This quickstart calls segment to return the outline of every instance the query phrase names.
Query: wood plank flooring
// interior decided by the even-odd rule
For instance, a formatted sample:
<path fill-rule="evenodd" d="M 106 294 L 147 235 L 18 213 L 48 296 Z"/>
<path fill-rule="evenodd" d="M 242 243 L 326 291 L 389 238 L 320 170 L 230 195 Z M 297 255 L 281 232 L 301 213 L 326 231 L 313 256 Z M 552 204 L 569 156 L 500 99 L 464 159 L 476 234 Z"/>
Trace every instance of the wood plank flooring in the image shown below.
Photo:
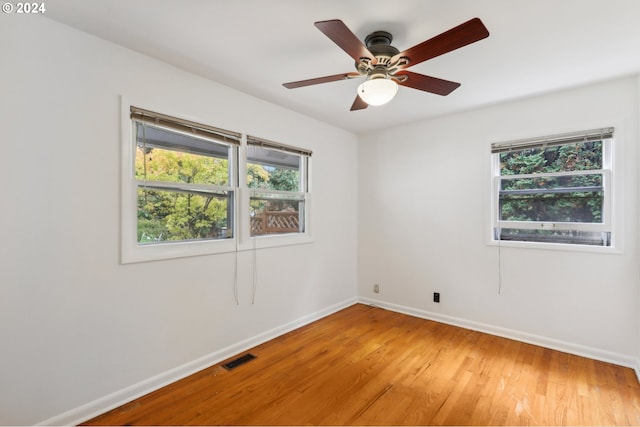
<path fill-rule="evenodd" d="M 249 350 L 257 358 L 230 371 L 216 365 L 91 420 L 86 425 L 640 425 L 640 386 L 633 370 L 540 347 L 358 304 Z"/>

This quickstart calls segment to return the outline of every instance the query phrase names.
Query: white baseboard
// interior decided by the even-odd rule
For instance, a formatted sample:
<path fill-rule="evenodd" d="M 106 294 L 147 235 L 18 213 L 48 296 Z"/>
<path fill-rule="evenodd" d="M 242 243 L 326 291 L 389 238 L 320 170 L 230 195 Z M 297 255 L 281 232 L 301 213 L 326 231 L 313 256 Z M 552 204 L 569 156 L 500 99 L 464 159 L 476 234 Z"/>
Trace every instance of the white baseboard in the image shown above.
<path fill-rule="evenodd" d="M 374 305 L 387 310 L 448 324 L 520 341 L 568 353 L 632 368 L 640 382 L 640 360 L 634 357 L 518 331 L 437 313 L 369 298 L 352 298 L 319 311 L 302 317 L 286 324 L 237 343 L 130 386 L 38 423 L 36 425 L 58 426 L 63 425 L 76 425 L 156 390 L 258 345 L 327 316 L 356 303 Z"/>
<path fill-rule="evenodd" d="M 409 315 L 482 332 L 531 344 L 572 354 L 631 368 L 635 371 L 640 382 L 640 360 L 634 357 L 586 346 L 510 329 L 468 320 L 461 318 L 450 316 L 369 298 L 359 297 L 358 302 Z"/>
<path fill-rule="evenodd" d="M 130 386 L 38 423 L 36 425 L 58 426 L 63 425 L 76 425 L 131 401 L 220 362 L 244 351 L 341 310 L 358 302 L 356 298 L 352 298 L 319 311 L 302 317 L 293 321 L 222 349 Z"/>

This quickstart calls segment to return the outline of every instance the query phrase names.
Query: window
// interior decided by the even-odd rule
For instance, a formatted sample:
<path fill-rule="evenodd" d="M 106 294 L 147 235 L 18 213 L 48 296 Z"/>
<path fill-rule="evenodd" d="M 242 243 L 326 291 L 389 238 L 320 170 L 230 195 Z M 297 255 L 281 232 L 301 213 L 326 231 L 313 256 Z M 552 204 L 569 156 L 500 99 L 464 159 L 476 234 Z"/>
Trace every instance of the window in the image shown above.
<path fill-rule="evenodd" d="M 312 242 L 309 227 L 309 172 L 311 151 L 248 136 L 203 124 L 135 107 L 122 99 L 122 149 L 121 262 L 128 263 L 239 251 Z"/>
<path fill-rule="evenodd" d="M 237 155 L 240 138 L 239 134 L 130 106 L 131 138 L 127 138 L 125 162 L 126 174 L 123 183 L 123 258 L 124 262 L 174 257 L 178 248 L 166 249 L 171 244 L 179 243 L 184 256 L 211 252 L 201 243 L 233 240 L 236 230 L 235 217 L 237 178 Z"/>
<path fill-rule="evenodd" d="M 247 136 L 247 157 L 246 161 L 247 183 L 250 193 L 249 204 L 250 236 L 258 236 L 295 233 L 304 233 L 307 227 L 308 179 L 308 171 L 310 151 L 283 145 L 253 137 Z"/>
<path fill-rule="evenodd" d="M 500 241 L 517 241 L 606 246 L 612 246 L 611 207 L 611 157 L 613 128 L 600 129 L 492 145 L 494 183 L 493 188 L 493 239 Z"/>

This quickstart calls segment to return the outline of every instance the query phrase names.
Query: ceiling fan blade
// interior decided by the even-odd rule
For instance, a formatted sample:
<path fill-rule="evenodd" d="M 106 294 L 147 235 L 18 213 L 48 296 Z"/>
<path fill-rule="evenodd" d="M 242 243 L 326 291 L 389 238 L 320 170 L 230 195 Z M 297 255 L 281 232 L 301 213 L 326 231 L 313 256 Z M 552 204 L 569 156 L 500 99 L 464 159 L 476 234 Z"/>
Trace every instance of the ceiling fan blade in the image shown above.
<path fill-rule="evenodd" d="M 356 94 L 356 98 L 353 103 L 350 109 L 350 111 L 365 109 L 368 107 L 368 104 L 357 95 Z"/>
<path fill-rule="evenodd" d="M 488 37 L 489 33 L 487 29 L 479 18 L 474 18 L 466 22 L 443 33 L 395 55 L 390 62 L 393 62 L 403 57 L 409 58 L 409 62 L 405 65 L 401 65 L 400 68 L 406 68 L 449 52 Z"/>
<path fill-rule="evenodd" d="M 400 85 L 440 95 L 445 96 L 449 94 L 454 90 L 458 88 L 461 84 L 459 83 L 424 75 L 405 70 L 401 70 L 396 73 L 396 77 L 402 75 L 407 76 L 406 80 L 398 82 Z"/>
<path fill-rule="evenodd" d="M 319 21 L 314 23 L 315 26 L 342 49 L 357 62 L 364 57 L 374 60 L 375 57 L 355 34 L 340 20 L 334 19 L 335 20 Z"/>
<path fill-rule="evenodd" d="M 350 73 L 345 73 L 322 77 L 293 82 L 285 83 L 284 82 L 283 86 L 289 89 L 297 88 L 302 87 L 324 83 L 336 81 L 344 80 L 357 77 L 360 77 L 360 74 L 356 72 L 348 72 Z"/>

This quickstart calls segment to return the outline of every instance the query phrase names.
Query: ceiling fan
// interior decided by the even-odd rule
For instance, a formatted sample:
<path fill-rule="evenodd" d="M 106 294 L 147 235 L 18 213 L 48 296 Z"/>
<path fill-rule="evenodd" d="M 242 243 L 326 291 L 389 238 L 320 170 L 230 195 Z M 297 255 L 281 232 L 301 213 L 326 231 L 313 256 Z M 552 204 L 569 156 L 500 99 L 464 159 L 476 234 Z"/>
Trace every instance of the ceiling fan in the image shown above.
<path fill-rule="evenodd" d="M 330 82 L 362 77 L 367 78 L 358 88 L 356 99 L 351 107 L 351 111 L 364 109 L 371 105 L 382 105 L 394 98 L 399 85 L 440 95 L 446 96 L 461 85 L 458 83 L 408 71 L 407 68 L 488 37 L 489 32 L 479 18 L 474 18 L 419 44 L 401 52 L 391 44 L 393 38 L 391 34 L 385 31 L 375 31 L 366 37 L 363 44 L 357 37 L 342 21 L 338 19 L 314 22 L 315 26 L 355 60 L 356 71 L 282 84 L 290 89 Z"/>

